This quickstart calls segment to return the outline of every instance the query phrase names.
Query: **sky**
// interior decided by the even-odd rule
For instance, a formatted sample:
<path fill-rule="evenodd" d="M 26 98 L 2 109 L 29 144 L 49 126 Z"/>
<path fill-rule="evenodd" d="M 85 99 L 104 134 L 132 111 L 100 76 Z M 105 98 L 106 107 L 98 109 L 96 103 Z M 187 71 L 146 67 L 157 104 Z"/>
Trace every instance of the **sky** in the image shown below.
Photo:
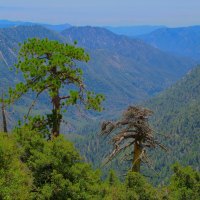
<path fill-rule="evenodd" d="M 200 0 L 0 0 L 0 19 L 6 19 L 14 21 L 26 21 L 56 24 L 68 23 L 74 25 L 91 25 L 102 26 L 107 25 L 120 26 L 143 25 L 164 25 L 173 27 L 177 26 L 200 25 Z"/>

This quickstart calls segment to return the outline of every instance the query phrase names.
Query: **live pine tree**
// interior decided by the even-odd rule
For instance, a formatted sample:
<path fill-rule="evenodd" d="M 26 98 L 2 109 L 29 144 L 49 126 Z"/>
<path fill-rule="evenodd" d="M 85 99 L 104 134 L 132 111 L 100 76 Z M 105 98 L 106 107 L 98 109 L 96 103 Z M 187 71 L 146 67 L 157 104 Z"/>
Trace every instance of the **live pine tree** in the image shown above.
<path fill-rule="evenodd" d="M 150 109 L 142 108 L 133 106 L 129 106 L 127 110 L 125 110 L 123 114 L 122 119 L 114 122 L 108 121 L 102 123 L 101 132 L 103 136 L 111 136 L 111 141 L 113 145 L 113 150 L 106 160 L 105 165 L 109 162 L 119 154 L 123 152 L 122 156 L 124 160 L 132 160 L 132 171 L 140 172 L 141 161 L 145 163 L 151 168 L 151 161 L 147 154 L 146 148 L 153 148 L 160 147 L 166 150 L 166 149 L 160 142 L 156 140 L 153 134 L 154 130 L 150 127 L 149 122 L 149 118 L 153 113 Z"/>
<path fill-rule="evenodd" d="M 76 43 L 72 45 L 61 43 L 57 41 L 51 41 L 47 39 L 39 39 L 33 38 L 23 43 L 20 50 L 17 64 L 15 65 L 18 70 L 22 72 L 25 81 L 18 83 L 14 89 L 10 89 L 10 101 L 12 102 L 16 99 L 20 98 L 21 96 L 29 91 L 36 93 L 36 100 L 40 94 L 46 91 L 51 99 L 52 108 L 52 112 L 47 115 L 46 121 L 51 131 L 52 137 L 57 137 L 60 133 L 60 129 L 62 117 L 61 111 L 62 111 L 68 106 L 79 103 L 83 103 L 87 109 L 92 109 L 100 111 L 102 108 L 101 103 L 104 99 L 103 95 L 99 94 L 96 95 L 92 92 L 86 90 L 83 80 L 83 72 L 81 68 L 77 66 L 77 62 L 89 62 L 89 55 L 85 52 L 83 48 L 76 47 Z M 35 105 L 35 100 L 30 108 L 30 109 Z"/>

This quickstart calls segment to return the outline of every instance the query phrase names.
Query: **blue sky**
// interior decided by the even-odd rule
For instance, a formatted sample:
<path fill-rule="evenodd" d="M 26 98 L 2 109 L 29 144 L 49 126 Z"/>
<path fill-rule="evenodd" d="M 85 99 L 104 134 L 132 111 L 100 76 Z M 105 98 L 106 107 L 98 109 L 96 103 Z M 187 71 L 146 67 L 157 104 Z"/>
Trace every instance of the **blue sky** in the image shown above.
<path fill-rule="evenodd" d="M 75 25 L 113 25 L 117 26 L 124 25 L 156 25 L 179 26 L 196 25 L 200 24 L 200 0 L 0 0 L 0 19 L 40 22 L 44 22 L 54 24 L 69 23 Z"/>

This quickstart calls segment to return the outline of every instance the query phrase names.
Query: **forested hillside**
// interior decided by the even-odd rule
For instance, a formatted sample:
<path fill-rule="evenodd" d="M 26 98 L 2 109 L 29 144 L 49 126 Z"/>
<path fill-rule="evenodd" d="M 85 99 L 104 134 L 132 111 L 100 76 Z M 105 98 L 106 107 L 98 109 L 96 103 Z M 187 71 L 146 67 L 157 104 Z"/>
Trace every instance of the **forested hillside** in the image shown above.
<path fill-rule="evenodd" d="M 47 141 L 42 135 L 26 127 L 17 129 L 9 136 L 4 133 L 0 132 L 0 155 L 1 159 L 0 172 L 0 198 L 4 200 L 29 199 L 59 199 L 63 200 L 67 199 L 76 200 L 125 200 L 129 199 L 150 200 L 157 200 L 172 199 L 180 200 L 185 199 L 197 200 L 199 196 L 199 182 L 200 176 L 199 172 L 194 170 L 190 167 L 183 168 L 179 164 L 173 167 L 174 172 L 169 185 L 155 188 L 141 174 L 133 172 L 127 172 L 126 181 L 120 182 L 113 170 L 109 173 L 104 181 L 101 179 L 99 171 L 95 171 L 86 163 L 82 162 L 81 158 L 76 150 L 70 142 L 66 140 L 61 136 L 51 141 Z"/>
<path fill-rule="evenodd" d="M 189 73 L 177 83 L 167 90 L 156 97 L 147 102 L 145 105 L 154 111 L 154 115 L 152 119 L 152 123 L 158 132 L 166 136 L 165 143 L 169 147 L 169 152 L 165 155 L 156 151 L 155 155 L 154 155 L 157 161 L 156 168 L 160 168 L 161 171 L 164 166 L 165 175 L 168 170 L 166 166 L 171 164 L 178 160 L 181 164 L 186 165 L 192 165 L 195 169 L 200 170 L 199 165 L 200 167 L 200 130 L 199 117 L 200 107 L 199 103 L 200 99 L 200 66 L 189 72 Z"/>
<path fill-rule="evenodd" d="M 92 85 L 97 92 L 101 92 L 105 94 L 107 100 L 106 101 L 109 106 L 110 110 L 121 109 L 125 108 L 129 104 L 141 101 L 146 99 L 150 96 L 154 95 L 170 85 L 190 69 L 192 65 L 191 60 L 175 57 L 165 53 L 138 40 L 131 39 L 125 36 L 118 36 L 103 28 L 89 27 L 72 27 L 62 32 L 62 35 L 70 42 L 77 40 L 79 45 L 85 48 L 90 53 L 91 57 L 90 67 L 86 68 L 86 83 L 88 86 Z"/>
<path fill-rule="evenodd" d="M 137 38 L 139 38 L 155 47 L 167 52 L 168 52 L 181 56 L 189 57 L 195 59 L 199 61 L 200 59 L 200 46 L 198 42 L 196 42 L 200 40 L 200 26 L 193 26 L 189 27 L 171 28 L 163 28 L 156 30 L 149 34 L 142 35 Z"/>
<path fill-rule="evenodd" d="M 155 131 L 155 135 L 164 143 L 168 150 L 167 152 L 163 151 L 160 149 L 154 150 L 150 152 L 152 161 L 152 169 L 143 168 L 145 174 L 151 177 L 153 182 L 158 184 L 161 181 L 167 181 L 171 171 L 170 165 L 177 161 L 186 166 L 189 165 L 193 166 L 197 170 L 199 170 L 200 162 L 200 154 L 199 156 L 200 148 L 199 116 L 200 108 L 199 104 L 200 98 L 200 67 L 197 67 L 191 71 L 183 78 L 171 87 L 165 91 L 144 103 L 140 104 L 150 109 L 154 112 L 150 123 Z M 90 126 L 88 128 L 92 134 L 83 139 L 85 137 L 72 139 L 84 155 L 97 166 L 103 165 L 97 161 L 102 157 L 105 157 L 110 151 L 111 147 L 106 139 L 99 137 L 94 133 L 99 131 L 99 126 L 98 124 Z M 123 174 L 123 169 L 126 169 L 129 165 L 121 163 L 120 159 L 113 162 L 110 167 L 113 167 L 118 170 L 119 174 Z M 70 135 L 68 136 L 74 138 Z"/>

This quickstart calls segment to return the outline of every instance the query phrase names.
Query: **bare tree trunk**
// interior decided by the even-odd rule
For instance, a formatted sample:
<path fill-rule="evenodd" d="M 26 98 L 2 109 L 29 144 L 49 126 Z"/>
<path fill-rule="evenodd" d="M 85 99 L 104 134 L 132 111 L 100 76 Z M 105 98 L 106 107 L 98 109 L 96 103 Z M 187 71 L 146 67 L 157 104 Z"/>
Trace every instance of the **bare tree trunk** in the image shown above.
<path fill-rule="evenodd" d="M 136 141 L 134 145 L 134 152 L 132 171 L 136 172 L 140 172 L 141 159 L 140 156 L 142 152 L 141 146 L 139 141 Z"/>
<path fill-rule="evenodd" d="M 1 105 L 2 113 L 2 119 L 3 127 L 3 131 L 7 133 L 8 132 L 7 127 L 7 125 L 5 113 L 5 108 L 4 99 L 4 95 L 2 91 L 2 107 Z"/>

